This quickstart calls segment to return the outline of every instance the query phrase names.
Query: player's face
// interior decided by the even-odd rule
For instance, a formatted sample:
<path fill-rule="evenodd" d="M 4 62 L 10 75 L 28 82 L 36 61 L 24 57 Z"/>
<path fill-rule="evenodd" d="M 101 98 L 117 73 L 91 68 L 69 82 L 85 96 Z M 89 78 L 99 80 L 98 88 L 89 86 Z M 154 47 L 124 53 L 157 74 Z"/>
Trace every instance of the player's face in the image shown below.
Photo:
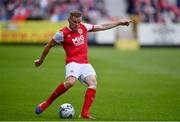
<path fill-rule="evenodd" d="M 81 17 L 71 17 L 73 18 L 69 18 L 69 27 L 74 31 L 76 31 L 78 27 L 81 22 Z"/>

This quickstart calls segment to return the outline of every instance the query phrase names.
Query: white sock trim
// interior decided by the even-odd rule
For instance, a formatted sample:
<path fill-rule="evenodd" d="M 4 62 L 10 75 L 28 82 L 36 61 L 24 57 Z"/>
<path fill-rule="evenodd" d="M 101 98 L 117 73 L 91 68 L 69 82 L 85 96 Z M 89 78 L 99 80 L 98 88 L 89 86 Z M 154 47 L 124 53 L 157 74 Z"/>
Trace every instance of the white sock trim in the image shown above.
<path fill-rule="evenodd" d="M 96 86 L 94 85 L 89 86 L 88 88 L 92 89 L 96 89 Z"/>

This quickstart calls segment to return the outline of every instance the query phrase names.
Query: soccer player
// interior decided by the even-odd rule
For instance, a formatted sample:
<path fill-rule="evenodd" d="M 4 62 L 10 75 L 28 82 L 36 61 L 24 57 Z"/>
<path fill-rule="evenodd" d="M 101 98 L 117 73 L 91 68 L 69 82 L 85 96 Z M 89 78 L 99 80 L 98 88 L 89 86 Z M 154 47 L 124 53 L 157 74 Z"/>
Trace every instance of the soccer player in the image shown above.
<path fill-rule="evenodd" d="M 88 51 L 87 36 L 88 32 L 92 32 L 101 31 L 113 28 L 120 25 L 123 26 L 127 26 L 133 21 L 126 19 L 128 20 L 121 20 L 109 22 L 103 24 L 93 25 L 81 22 L 82 18 L 81 12 L 80 12 L 76 10 L 70 12 L 68 20 L 69 24 L 70 25 L 66 26 L 58 31 L 46 45 L 39 59 L 36 59 L 34 62 L 36 67 L 40 66 L 43 62 L 50 49 L 57 44 L 62 44 L 63 47 L 66 53 L 66 78 L 64 82 L 60 83 L 60 84 L 49 97 L 45 101 L 38 105 L 35 112 L 38 114 L 42 113 L 57 97 L 61 95 L 74 85 L 77 80 L 79 80 L 84 83 L 88 86 L 86 91 L 81 113 L 80 115 L 82 118 L 89 119 L 93 119 L 93 118 L 89 113 L 90 108 L 94 100 L 96 93 L 97 82 L 96 79 L 96 73 L 94 69 L 90 63 L 89 65 L 88 58 Z"/>

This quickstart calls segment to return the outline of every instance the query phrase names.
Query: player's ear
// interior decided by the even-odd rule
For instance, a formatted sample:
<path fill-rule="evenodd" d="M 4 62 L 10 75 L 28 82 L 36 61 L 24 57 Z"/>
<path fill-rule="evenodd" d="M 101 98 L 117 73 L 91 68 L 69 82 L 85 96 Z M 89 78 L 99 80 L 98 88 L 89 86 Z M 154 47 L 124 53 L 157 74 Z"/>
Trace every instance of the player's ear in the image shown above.
<path fill-rule="evenodd" d="M 68 17 L 68 21 L 70 24 L 71 18 L 71 17 Z"/>

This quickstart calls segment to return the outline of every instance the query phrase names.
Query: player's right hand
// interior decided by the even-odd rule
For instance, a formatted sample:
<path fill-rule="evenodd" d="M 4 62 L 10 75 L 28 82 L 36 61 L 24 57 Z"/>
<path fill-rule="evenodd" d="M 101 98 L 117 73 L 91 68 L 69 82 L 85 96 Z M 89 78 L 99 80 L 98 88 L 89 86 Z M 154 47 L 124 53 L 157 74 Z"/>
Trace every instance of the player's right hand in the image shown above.
<path fill-rule="evenodd" d="M 34 60 L 34 63 L 36 67 L 40 66 L 42 63 L 43 62 L 39 59 L 35 59 L 37 60 Z"/>

